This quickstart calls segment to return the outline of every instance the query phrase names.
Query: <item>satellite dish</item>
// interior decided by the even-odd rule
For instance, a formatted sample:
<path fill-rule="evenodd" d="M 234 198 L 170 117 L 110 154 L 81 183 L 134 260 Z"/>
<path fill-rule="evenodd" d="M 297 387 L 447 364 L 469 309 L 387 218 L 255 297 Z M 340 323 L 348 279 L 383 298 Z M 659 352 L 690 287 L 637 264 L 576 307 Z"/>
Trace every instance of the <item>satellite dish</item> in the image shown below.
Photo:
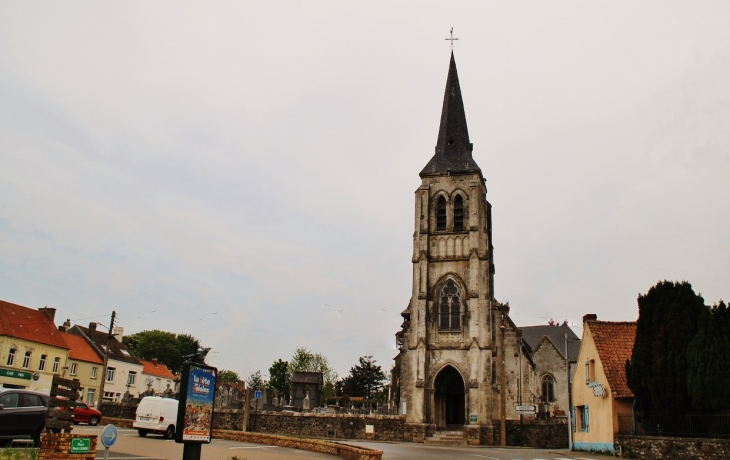
<path fill-rule="evenodd" d="M 146 380 L 148 384 L 151 384 L 154 380 L 154 378 L 150 376 L 149 375 Z"/>

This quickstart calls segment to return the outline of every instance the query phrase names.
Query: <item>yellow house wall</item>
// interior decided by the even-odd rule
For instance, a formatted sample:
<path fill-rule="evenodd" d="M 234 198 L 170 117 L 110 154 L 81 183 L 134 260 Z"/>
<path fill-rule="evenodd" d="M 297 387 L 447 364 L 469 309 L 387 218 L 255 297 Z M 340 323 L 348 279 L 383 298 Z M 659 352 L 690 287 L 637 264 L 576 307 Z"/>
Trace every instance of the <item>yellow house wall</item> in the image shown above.
<path fill-rule="evenodd" d="M 53 363 L 55 358 L 59 358 L 58 374 L 61 375 L 68 359 L 68 350 L 66 349 L 8 336 L 0 336 L 0 369 L 22 371 L 39 374 L 39 380 L 20 379 L 11 377 L 0 376 L 0 388 L 5 384 L 19 385 L 28 390 L 37 391 L 49 394 L 53 377 Z M 9 352 L 12 347 L 16 349 L 15 360 L 12 366 L 7 365 Z M 28 368 L 23 368 L 23 362 L 26 351 L 31 351 L 31 358 Z M 43 354 L 47 355 L 45 368 L 43 371 L 39 370 L 40 361 Z"/>
<path fill-rule="evenodd" d="M 82 389 L 82 399 L 90 405 L 95 406 L 100 398 L 100 388 L 103 365 L 79 360 L 69 359 L 67 365 L 69 369 L 64 374 L 65 378 L 74 379 L 78 379 Z M 95 389 L 95 400 L 91 402 L 88 398 L 88 391 L 89 387 Z M 72 363 L 77 365 L 76 374 L 71 374 Z M 96 378 L 92 378 L 92 368 L 97 367 Z"/>
<path fill-rule="evenodd" d="M 614 403 L 605 373 L 599 358 L 591 332 L 589 327 L 585 327 L 572 388 L 573 392 L 572 401 L 575 407 L 587 405 L 589 409 L 589 431 L 581 431 L 580 424 L 576 422 L 576 430 L 574 434 L 574 443 L 577 448 L 584 444 L 599 445 L 613 445 L 614 435 L 617 430 L 613 408 Z M 605 396 L 596 397 L 593 390 L 586 382 L 585 363 L 589 360 L 595 360 L 595 382 L 602 384 L 605 390 Z"/>

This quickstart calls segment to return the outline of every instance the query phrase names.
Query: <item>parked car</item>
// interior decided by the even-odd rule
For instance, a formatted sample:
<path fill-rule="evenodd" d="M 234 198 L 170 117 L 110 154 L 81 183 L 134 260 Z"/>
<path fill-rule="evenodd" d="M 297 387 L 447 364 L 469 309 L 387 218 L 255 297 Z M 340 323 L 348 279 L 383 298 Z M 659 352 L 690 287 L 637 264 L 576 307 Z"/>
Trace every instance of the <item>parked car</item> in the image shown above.
<path fill-rule="evenodd" d="M 44 427 L 48 408 L 49 396 L 39 392 L 17 389 L 0 389 L 0 441 L 4 442 L 16 439 L 32 439 L 36 445 L 40 445 L 40 435 Z"/>
<path fill-rule="evenodd" d="M 99 411 L 89 406 L 85 402 L 77 401 L 76 406 L 74 410 L 74 423 L 87 423 L 92 426 L 98 425 L 102 418 L 102 413 Z"/>
<path fill-rule="evenodd" d="M 173 439 L 175 435 L 178 407 L 178 400 L 156 396 L 147 396 L 142 399 L 137 407 L 133 427 L 138 429 L 138 434 L 143 437 L 150 433 L 156 433 L 163 434 L 165 439 Z"/>

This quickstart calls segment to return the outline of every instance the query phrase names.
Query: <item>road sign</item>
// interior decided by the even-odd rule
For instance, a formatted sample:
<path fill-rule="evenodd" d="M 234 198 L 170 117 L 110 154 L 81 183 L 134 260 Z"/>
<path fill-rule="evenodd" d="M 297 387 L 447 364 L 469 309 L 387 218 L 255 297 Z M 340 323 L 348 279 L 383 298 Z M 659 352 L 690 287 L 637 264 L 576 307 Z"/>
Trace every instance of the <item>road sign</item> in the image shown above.
<path fill-rule="evenodd" d="M 524 411 L 535 412 L 536 410 L 536 406 L 532 405 L 516 405 L 515 408 L 516 411 Z"/>
<path fill-rule="evenodd" d="M 516 411 L 516 414 L 521 415 L 534 415 L 536 412 L 534 410 L 530 411 L 523 411 L 519 410 L 521 411 Z"/>
<path fill-rule="evenodd" d="M 91 438 L 73 438 L 71 441 L 71 446 L 70 453 L 86 453 L 90 452 Z"/>
<path fill-rule="evenodd" d="M 105 427 L 102 433 L 101 439 L 104 446 L 108 448 L 114 445 L 118 437 L 118 432 L 115 426 L 110 424 Z"/>
<path fill-rule="evenodd" d="M 262 395 L 262 394 L 261 390 L 256 390 L 255 393 L 255 399 L 261 399 Z"/>

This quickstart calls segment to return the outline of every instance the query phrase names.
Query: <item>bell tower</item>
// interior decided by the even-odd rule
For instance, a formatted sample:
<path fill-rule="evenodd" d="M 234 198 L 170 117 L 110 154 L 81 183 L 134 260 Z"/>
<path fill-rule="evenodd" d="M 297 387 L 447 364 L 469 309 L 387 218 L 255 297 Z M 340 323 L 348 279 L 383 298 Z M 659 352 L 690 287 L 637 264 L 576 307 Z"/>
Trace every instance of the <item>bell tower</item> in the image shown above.
<path fill-rule="evenodd" d="M 408 307 L 402 313 L 404 320 L 401 330 L 396 335 L 400 353 L 396 360 L 399 375 L 400 407 L 406 415 L 407 431 L 426 437 L 441 429 L 462 429 L 470 443 L 478 443 L 491 434 L 495 406 L 494 387 L 495 315 L 498 329 L 504 320 L 503 307 L 494 300 L 494 275 L 491 206 L 486 197 L 487 191 L 482 171 L 472 156 L 473 146 L 470 141 L 455 60 L 452 51 L 446 85 L 435 153 L 420 173 L 421 184 L 415 193 L 412 294 Z"/>

